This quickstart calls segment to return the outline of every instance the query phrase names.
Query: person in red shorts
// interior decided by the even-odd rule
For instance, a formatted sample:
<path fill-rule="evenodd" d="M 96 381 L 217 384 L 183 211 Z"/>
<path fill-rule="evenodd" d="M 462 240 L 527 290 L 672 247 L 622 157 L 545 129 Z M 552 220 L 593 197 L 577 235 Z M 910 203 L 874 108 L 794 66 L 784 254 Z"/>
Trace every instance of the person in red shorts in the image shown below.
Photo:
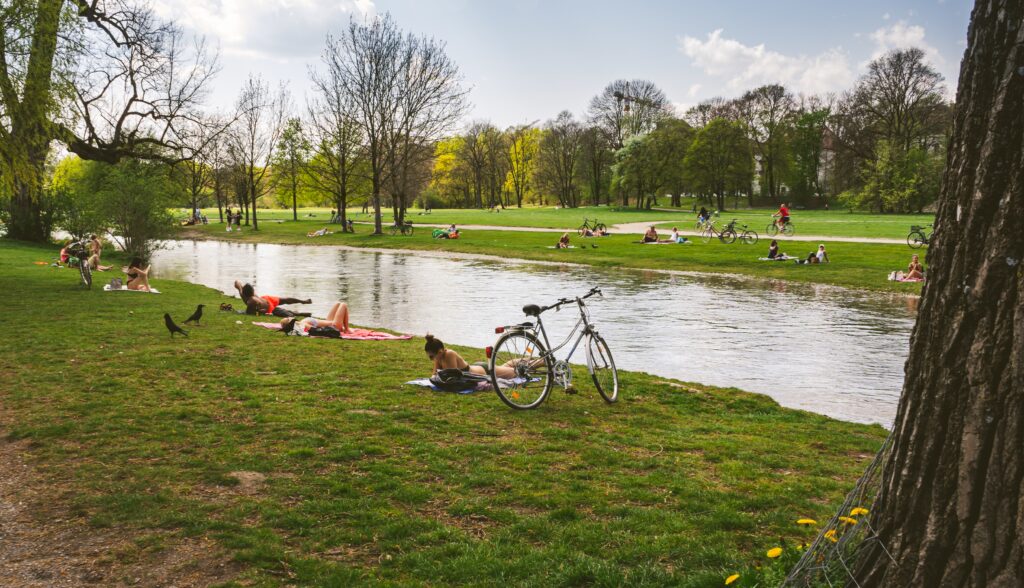
<path fill-rule="evenodd" d="M 280 297 L 268 295 L 256 295 L 253 286 L 249 283 L 244 284 L 236 280 L 234 284 L 246 306 L 246 314 L 261 314 L 285 317 L 295 316 L 297 314 L 279 307 L 284 304 L 311 304 L 311 299 L 301 299 L 290 297 Z"/>

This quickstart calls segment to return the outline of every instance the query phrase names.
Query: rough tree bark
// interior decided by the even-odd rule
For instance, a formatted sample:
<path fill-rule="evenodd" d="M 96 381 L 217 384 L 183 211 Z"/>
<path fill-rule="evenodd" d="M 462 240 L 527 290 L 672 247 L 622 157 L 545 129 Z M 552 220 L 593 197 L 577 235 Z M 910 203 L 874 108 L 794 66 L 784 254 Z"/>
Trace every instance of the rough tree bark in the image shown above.
<path fill-rule="evenodd" d="M 936 221 L 935 238 L 928 255 L 928 276 L 906 366 L 906 379 L 893 431 L 894 446 L 883 475 L 881 492 L 871 517 L 895 563 L 876 547 L 861 559 L 855 573 L 861 586 L 935 586 L 1014 587 L 1024 585 L 1024 304 L 1020 298 L 1024 285 L 1024 66 L 1024 3 L 1019 0 L 979 0 L 974 7 L 959 83 L 954 126 Z"/>

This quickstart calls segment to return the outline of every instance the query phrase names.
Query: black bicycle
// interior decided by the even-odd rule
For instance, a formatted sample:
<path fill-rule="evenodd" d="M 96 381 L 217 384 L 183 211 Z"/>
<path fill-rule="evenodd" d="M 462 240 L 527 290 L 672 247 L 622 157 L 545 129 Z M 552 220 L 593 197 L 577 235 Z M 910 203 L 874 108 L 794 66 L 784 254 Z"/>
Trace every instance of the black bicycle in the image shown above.
<path fill-rule="evenodd" d="M 757 244 L 758 236 L 755 232 L 750 230 L 743 224 L 738 231 L 736 227 L 739 219 L 734 219 L 725 226 L 725 228 L 720 231 L 716 228 L 714 222 L 709 222 L 701 233 L 701 237 L 704 243 L 709 243 L 713 238 L 717 238 L 722 242 L 726 244 L 731 244 L 735 242 L 737 238 L 741 238 L 745 244 Z"/>
<path fill-rule="evenodd" d="M 911 230 L 907 237 L 907 243 L 909 247 L 916 249 L 929 244 L 931 237 L 931 230 L 933 225 L 925 225 L 923 226 L 911 226 Z"/>
<path fill-rule="evenodd" d="M 590 219 L 585 218 L 584 222 L 578 229 L 578 235 L 582 237 L 587 235 L 588 231 L 593 233 L 598 231 L 605 232 L 607 226 L 603 223 L 599 223 L 595 218 L 591 224 Z"/>
<path fill-rule="evenodd" d="M 85 287 L 91 289 L 92 281 L 92 271 L 89 263 L 90 253 L 90 245 L 89 240 L 82 240 L 71 243 L 67 248 L 67 253 L 69 256 L 68 265 L 77 266 L 79 270 L 82 283 Z"/>
<path fill-rule="evenodd" d="M 619 386 L 617 371 L 609 347 L 589 318 L 589 312 L 583 300 L 602 293 L 599 288 L 593 288 L 584 296 L 573 298 L 562 298 L 550 306 L 527 305 L 522 308 L 525 314 L 536 318 L 536 323 L 528 322 L 495 328 L 495 332 L 501 335 L 492 347 L 487 348 L 491 383 L 499 397 L 505 404 L 514 409 L 531 409 L 541 405 L 556 383 L 570 393 L 578 392 L 573 386 L 570 360 L 582 341 L 585 347 L 588 370 L 596 390 L 608 404 L 617 401 Z M 559 310 L 563 305 L 576 303 L 580 313 L 580 318 L 564 341 L 552 348 L 540 316 L 548 310 Z M 554 355 L 575 337 L 575 341 L 564 359 L 558 361 Z"/>
<path fill-rule="evenodd" d="M 410 221 L 405 221 L 403 224 L 395 223 L 389 228 L 389 232 L 391 236 L 396 236 L 394 235 L 400 234 L 404 236 L 412 236 L 414 231 L 413 227 L 413 223 Z"/>

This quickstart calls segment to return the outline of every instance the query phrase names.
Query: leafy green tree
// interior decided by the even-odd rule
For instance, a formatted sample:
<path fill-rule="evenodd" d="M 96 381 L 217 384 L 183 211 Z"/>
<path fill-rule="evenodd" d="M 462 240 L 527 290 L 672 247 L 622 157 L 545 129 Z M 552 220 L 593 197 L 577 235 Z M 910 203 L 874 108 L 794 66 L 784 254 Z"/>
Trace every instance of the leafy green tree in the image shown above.
<path fill-rule="evenodd" d="M 748 190 L 753 180 L 754 168 L 751 146 L 742 123 L 719 118 L 711 121 L 697 133 L 684 159 L 684 177 L 691 190 L 708 198 L 714 196 L 718 210 L 724 210 L 727 196 Z"/>
<path fill-rule="evenodd" d="M 295 116 L 286 121 L 280 135 L 272 161 L 272 170 L 275 188 L 278 194 L 290 197 L 293 213 L 293 220 L 298 220 L 297 213 L 298 198 L 302 179 L 305 174 L 311 148 L 309 141 L 305 135 L 301 120 Z"/>
<path fill-rule="evenodd" d="M 532 125 L 524 125 L 508 129 L 509 145 L 507 152 L 507 162 L 508 172 L 506 182 L 506 188 L 511 190 L 516 199 L 516 206 L 521 208 L 524 200 L 529 196 L 532 190 L 531 181 L 539 144 L 540 130 Z"/>
<path fill-rule="evenodd" d="M 156 240 L 169 236 L 174 222 L 170 209 L 184 200 L 186 194 L 182 187 L 171 178 L 169 167 L 165 164 L 134 159 L 127 159 L 115 164 L 89 161 L 85 163 L 81 181 L 76 189 L 88 191 L 90 202 L 103 226 L 109 227 L 111 236 L 130 255 L 148 259 Z"/>
<path fill-rule="evenodd" d="M 43 208 L 47 157 L 55 140 L 82 158 L 113 163 L 127 157 L 169 158 L 180 146 L 183 133 L 182 122 L 195 119 L 204 86 L 217 70 L 201 42 L 188 49 L 179 29 L 161 21 L 142 4 L 118 0 L 102 2 L 83 0 L 10 0 L 0 4 L 0 180 L 9 236 L 42 242 L 49 238 L 48 214 Z"/>
<path fill-rule="evenodd" d="M 877 146 L 874 159 L 866 164 L 863 171 L 864 185 L 860 190 L 849 191 L 843 194 L 843 203 L 849 207 L 881 212 L 920 212 L 937 198 L 945 157 L 943 153 L 916 147 L 905 152 L 900 144 L 888 141 L 880 141 Z"/>
<path fill-rule="evenodd" d="M 808 204 L 815 195 L 825 197 L 823 186 L 820 181 L 824 138 L 830 113 L 825 107 L 798 114 L 794 120 L 790 136 L 789 150 L 791 157 L 791 163 L 785 180 L 790 189 L 790 199 L 795 203 Z"/>

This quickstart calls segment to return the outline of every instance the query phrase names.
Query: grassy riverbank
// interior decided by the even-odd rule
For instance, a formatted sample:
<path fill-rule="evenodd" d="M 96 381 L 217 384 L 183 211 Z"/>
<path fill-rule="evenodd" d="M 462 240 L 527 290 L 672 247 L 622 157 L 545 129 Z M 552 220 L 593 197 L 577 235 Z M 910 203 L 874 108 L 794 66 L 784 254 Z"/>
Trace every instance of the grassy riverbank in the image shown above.
<path fill-rule="evenodd" d="M 509 208 L 496 213 L 474 209 L 436 209 L 427 215 L 416 209 L 410 210 L 408 217 L 416 223 L 576 229 L 585 218 L 596 219 L 610 227 L 617 224 L 644 222 L 655 222 L 660 227 L 670 228 L 675 224 L 681 229 L 693 229 L 695 215 L 689 206 L 673 210 L 667 206 L 653 210 L 601 206 L 570 209 L 557 209 L 550 207 Z M 800 234 L 832 237 L 905 239 L 912 225 L 926 225 L 932 223 L 934 214 L 881 214 L 844 211 L 793 210 L 793 218 Z M 766 238 L 765 229 L 776 209 L 741 210 L 722 212 L 718 220 L 725 223 L 735 217 Z M 302 208 L 298 211 L 300 220 L 313 220 L 324 222 L 331 216 L 328 208 Z M 292 220 L 292 211 L 288 209 L 264 209 L 260 211 L 260 220 Z M 372 216 L 361 213 L 361 209 L 352 209 L 347 212 L 355 222 L 372 221 Z M 217 209 L 205 209 L 205 213 L 211 220 L 217 217 Z M 390 212 L 386 210 L 384 215 L 389 218 Z"/>
<path fill-rule="evenodd" d="M 573 238 L 574 249 L 561 250 L 551 249 L 560 236 L 554 233 L 519 231 L 464 231 L 458 240 L 432 239 L 429 228 L 420 227 L 412 236 L 373 236 L 369 227 L 358 225 L 355 234 L 336 233 L 316 238 L 307 238 L 307 233 L 325 226 L 321 222 L 301 221 L 264 222 L 258 232 L 245 228 L 240 232 L 225 232 L 222 224 L 183 228 L 179 234 L 184 238 L 205 238 L 239 242 L 261 242 L 308 245 L 333 245 L 494 255 L 499 257 L 588 264 L 600 267 L 711 272 L 735 274 L 767 279 L 828 284 L 890 292 L 919 293 L 922 284 L 888 282 L 887 276 L 892 270 L 905 269 L 912 251 L 904 245 L 872 244 L 835 242 L 826 245 L 833 263 L 821 265 L 801 265 L 791 262 L 765 262 L 757 259 L 766 255 L 769 241 L 763 239 L 755 245 L 727 244 L 714 240 L 707 244 L 698 239 L 691 245 L 643 245 L 636 243 L 640 235 L 615 235 L 599 238 Z M 790 255 L 803 257 L 816 248 L 816 244 L 807 242 L 786 242 L 781 244 L 782 250 Z"/>
<path fill-rule="evenodd" d="M 154 280 L 162 295 L 81 290 L 74 272 L 32 264 L 52 258 L 53 250 L 0 241 L 0 275 L 8 300 L 0 317 L 0 427 L 8 440 L 25 440 L 52 493 L 48 518 L 71 518 L 85 527 L 132 537 L 133 550 L 96 556 L 156 562 L 179 541 L 208 540 L 240 568 L 239 583 L 248 585 L 467 584 L 719 586 L 727 575 L 750 568 L 780 538 L 800 540 L 812 532 L 792 524 L 799 516 L 826 518 L 883 440 L 884 430 L 782 408 L 765 396 L 672 381 L 639 373 L 623 373 L 622 401 L 609 407 L 592 394 L 567 396 L 557 391 L 541 409 L 525 413 L 510 412 L 491 393 L 466 396 L 435 393 L 401 384 L 428 371 L 421 341 L 367 342 L 295 339 L 252 327 L 245 318 L 215 310 L 226 296 L 188 283 Z M 199 302 L 208 305 L 203 326 L 190 328 L 190 338 L 169 338 L 161 317 L 165 311 L 182 320 Z M 480 358 L 480 350 L 460 349 L 467 358 Z M 107 585 L 130 579 L 104 578 Z"/>

